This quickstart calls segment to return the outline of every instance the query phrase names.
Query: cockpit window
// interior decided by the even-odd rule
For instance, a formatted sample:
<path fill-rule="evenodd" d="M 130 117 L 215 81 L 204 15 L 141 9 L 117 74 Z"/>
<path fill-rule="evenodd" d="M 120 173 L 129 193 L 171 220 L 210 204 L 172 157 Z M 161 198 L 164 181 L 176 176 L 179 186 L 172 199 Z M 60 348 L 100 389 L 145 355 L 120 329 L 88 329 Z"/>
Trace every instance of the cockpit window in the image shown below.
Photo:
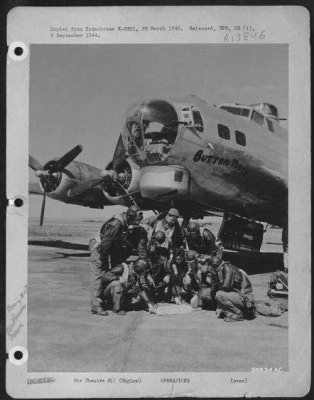
<path fill-rule="evenodd" d="M 223 110 L 227 111 L 232 114 L 241 116 L 245 117 L 249 117 L 250 109 L 241 107 L 223 106 L 219 107 Z"/>
<path fill-rule="evenodd" d="M 130 123 L 129 126 L 130 135 L 133 140 L 135 144 L 138 148 L 143 149 L 143 140 L 141 132 L 141 126 L 136 122 L 132 122 L 134 123 Z"/>
<path fill-rule="evenodd" d="M 258 124 L 262 126 L 264 125 L 264 116 L 261 114 L 255 111 L 253 111 L 252 117 L 252 121 L 253 120 Z"/>
<path fill-rule="evenodd" d="M 160 100 L 156 100 L 137 105 L 128 111 L 125 126 L 123 133 L 123 139 L 128 151 L 129 155 L 133 157 L 137 162 L 145 161 L 152 164 L 165 160 L 175 141 L 177 136 L 179 123 L 176 110 L 170 103 Z"/>
<path fill-rule="evenodd" d="M 269 130 L 272 132 L 274 132 L 273 122 L 267 118 L 266 119 L 267 125 Z"/>

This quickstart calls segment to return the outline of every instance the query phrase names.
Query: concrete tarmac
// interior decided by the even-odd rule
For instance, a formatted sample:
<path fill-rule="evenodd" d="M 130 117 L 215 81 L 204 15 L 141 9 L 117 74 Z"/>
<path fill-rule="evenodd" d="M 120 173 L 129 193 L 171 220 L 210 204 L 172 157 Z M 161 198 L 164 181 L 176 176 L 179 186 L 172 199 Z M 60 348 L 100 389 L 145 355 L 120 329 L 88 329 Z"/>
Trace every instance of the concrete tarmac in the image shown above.
<path fill-rule="evenodd" d="M 277 318 L 258 316 L 255 320 L 232 323 L 227 323 L 216 318 L 214 311 L 199 311 L 187 314 L 156 316 L 143 311 L 129 313 L 125 316 L 111 314 L 105 317 L 90 314 L 89 283 L 89 259 L 80 251 L 30 245 L 29 250 L 28 285 L 28 346 L 29 356 L 28 371 L 105 372 L 169 372 L 179 371 L 206 372 L 251 371 L 252 368 L 277 368 L 288 369 L 288 312 Z M 246 259 L 256 300 L 268 299 L 266 294 L 269 272 L 264 272 L 262 264 L 259 271 L 249 271 L 250 261 Z M 281 248 L 276 238 L 275 242 L 268 242 L 268 248 L 262 254 L 254 256 L 269 262 L 263 266 L 275 270 L 279 259 Z M 236 257 L 237 265 L 241 267 L 241 257 L 227 253 L 227 258 Z"/>

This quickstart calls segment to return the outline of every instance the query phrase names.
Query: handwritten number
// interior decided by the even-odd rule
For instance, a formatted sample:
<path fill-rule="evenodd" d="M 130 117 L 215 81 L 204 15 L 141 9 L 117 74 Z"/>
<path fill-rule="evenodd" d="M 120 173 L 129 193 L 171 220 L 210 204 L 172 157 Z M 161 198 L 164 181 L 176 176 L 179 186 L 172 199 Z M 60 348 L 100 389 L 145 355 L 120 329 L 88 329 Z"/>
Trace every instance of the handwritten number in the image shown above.
<path fill-rule="evenodd" d="M 266 36 L 265 33 L 267 31 L 264 30 L 260 33 L 259 38 L 260 40 L 264 40 Z"/>

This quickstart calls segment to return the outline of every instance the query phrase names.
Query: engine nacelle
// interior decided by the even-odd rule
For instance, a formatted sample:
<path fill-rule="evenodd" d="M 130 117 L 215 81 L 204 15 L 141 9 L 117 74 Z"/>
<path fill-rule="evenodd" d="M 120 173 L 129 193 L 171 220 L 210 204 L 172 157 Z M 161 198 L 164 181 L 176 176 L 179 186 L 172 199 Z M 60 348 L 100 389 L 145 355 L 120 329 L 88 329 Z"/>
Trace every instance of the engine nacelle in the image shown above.
<path fill-rule="evenodd" d="M 155 200 L 167 200 L 173 197 L 183 197 L 187 195 L 189 191 L 189 175 L 184 167 L 172 165 L 173 166 L 148 166 L 141 169 L 139 188 L 142 198 L 149 198 Z"/>
<path fill-rule="evenodd" d="M 131 158 L 127 158 L 120 164 L 115 168 L 115 172 L 118 178 L 113 181 L 109 182 L 104 182 L 103 187 L 103 194 L 107 200 L 113 204 L 117 205 L 121 205 L 128 206 L 130 203 L 133 196 L 137 196 L 139 192 L 140 168 Z M 123 175 L 123 181 L 119 181 L 119 175 Z M 109 164 L 109 167 L 113 164 Z"/>
<path fill-rule="evenodd" d="M 46 190 L 49 196 L 49 197 L 57 199 L 70 198 L 78 195 L 102 180 L 104 176 L 103 174 L 103 170 L 81 162 L 76 161 L 72 161 L 63 172 L 52 174 L 50 178 L 51 182 L 45 182 L 46 186 Z M 41 182 L 42 190 L 43 186 Z"/>
<path fill-rule="evenodd" d="M 131 172 L 130 178 L 128 184 L 127 190 L 130 194 L 131 193 L 139 191 L 139 187 L 141 174 L 141 170 L 138 164 L 137 164 L 130 158 L 128 158 L 125 162 L 127 165 L 128 170 Z"/>

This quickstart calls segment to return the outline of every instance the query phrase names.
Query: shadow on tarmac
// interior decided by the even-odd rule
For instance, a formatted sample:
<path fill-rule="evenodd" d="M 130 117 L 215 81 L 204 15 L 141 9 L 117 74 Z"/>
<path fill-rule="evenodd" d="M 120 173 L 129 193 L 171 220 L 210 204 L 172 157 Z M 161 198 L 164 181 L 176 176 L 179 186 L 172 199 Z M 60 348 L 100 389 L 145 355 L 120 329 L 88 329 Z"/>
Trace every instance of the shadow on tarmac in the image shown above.
<path fill-rule="evenodd" d="M 236 266 L 243 269 L 250 275 L 255 274 L 272 272 L 276 270 L 283 270 L 283 258 L 282 253 L 269 252 L 253 253 L 238 251 L 240 252 L 225 251 L 223 257 L 224 261 L 229 261 Z M 74 250 L 83 250 L 88 251 L 88 245 L 63 241 L 61 240 L 52 240 L 48 241 L 44 240 L 30 240 L 28 245 L 51 247 Z M 65 258 L 72 257 L 89 257 L 89 252 L 79 253 L 75 252 L 73 253 L 57 252 Z"/>
<path fill-rule="evenodd" d="M 89 257 L 90 255 L 89 251 L 88 253 L 71 253 L 57 252 L 57 254 L 63 256 L 64 258 L 73 257 Z"/>
<path fill-rule="evenodd" d="M 87 244 L 83 244 L 68 242 L 60 240 L 31 240 L 27 242 L 30 245 L 42 246 L 47 247 L 53 247 L 66 249 L 77 250 L 88 250 L 88 246 Z"/>

